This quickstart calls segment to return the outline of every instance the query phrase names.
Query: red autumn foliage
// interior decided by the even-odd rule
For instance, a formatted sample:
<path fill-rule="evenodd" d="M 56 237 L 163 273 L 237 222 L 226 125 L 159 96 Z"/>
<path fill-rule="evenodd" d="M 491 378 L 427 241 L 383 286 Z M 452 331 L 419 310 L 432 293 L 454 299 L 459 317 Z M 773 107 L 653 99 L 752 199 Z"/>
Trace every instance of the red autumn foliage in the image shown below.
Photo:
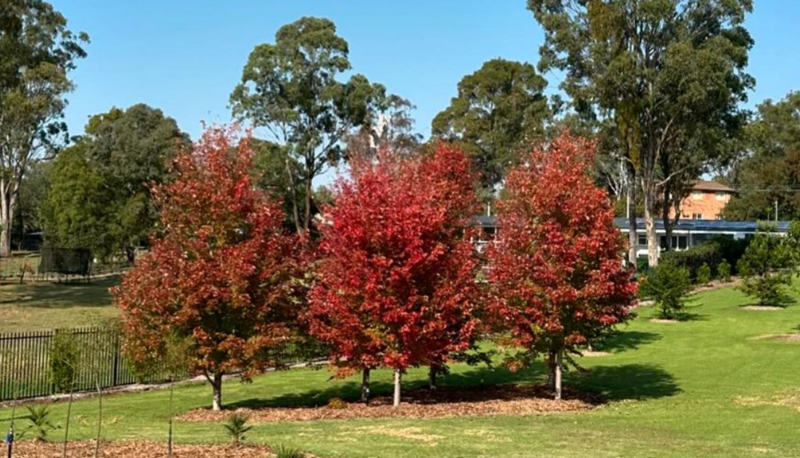
<path fill-rule="evenodd" d="M 383 366 L 399 371 L 425 364 L 443 364 L 451 353 L 466 350 L 473 340 L 478 324 L 475 311 L 477 288 L 475 281 L 478 265 L 465 225 L 476 210 L 477 202 L 473 189 L 474 177 L 464 153 L 440 144 L 433 155 L 421 157 L 395 156 L 385 152 L 373 163 L 362 161 L 352 164 L 351 178 L 339 180 L 335 187 L 335 203 L 324 210 L 325 222 L 320 225 L 322 258 L 318 267 L 317 280 L 311 291 L 308 317 L 311 334 L 332 346 L 331 360 L 344 373 Z"/>
<path fill-rule="evenodd" d="M 181 153 L 174 163 L 175 180 L 154 188 L 153 194 L 160 212 L 159 235 L 152 240 L 151 250 L 140 257 L 114 293 L 115 304 L 121 309 L 127 352 L 136 364 L 145 366 L 162 358 L 169 340 L 174 336 L 191 340 L 191 369 L 205 375 L 214 388 L 214 408 L 220 408 L 222 375 L 235 370 L 243 370 L 245 378 L 273 364 L 270 350 L 285 344 L 292 336 L 292 325 L 298 315 L 296 303 L 299 241 L 282 230 L 283 213 L 279 203 L 269 201 L 265 195 L 253 187 L 250 174 L 252 154 L 247 137 L 237 143 L 235 132 L 221 128 L 209 129 L 193 150 Z"/>
<path fill-rule="evenodd" d="M 588 174 L 593 160 L 594 146 L 591 142 L 563 133 L 545 149 L 539 148 L 532 152 L 522 165 L 508 175 L 505 198 L 498 206 L 498 239 L 487 252 L 490 262 L 490 281 L 493 287 L 493 313 L 504 329 L 510 330 L 514 343 L 525 349 L 523 360 L 541 354 L 549 355 L 551 377 L 558 370 L 560 376 L 560 359 L 563 351 L 571 351 L 627 319 L 636 295 L 636 285 L 631 272 L 621 266 L 626 244 L 613 223 L 613 213 L 606 191 L 595 186 Z"/>

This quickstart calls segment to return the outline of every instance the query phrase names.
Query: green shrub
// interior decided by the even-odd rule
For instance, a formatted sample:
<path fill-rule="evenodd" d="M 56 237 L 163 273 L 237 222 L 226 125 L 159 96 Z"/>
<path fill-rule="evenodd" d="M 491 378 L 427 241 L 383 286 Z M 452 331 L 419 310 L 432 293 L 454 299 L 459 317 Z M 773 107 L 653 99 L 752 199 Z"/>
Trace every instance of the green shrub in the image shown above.
<path fill-rule="evenodd" d="M 232 414 L 223 425 L 226 433 L 231 440 L 232 444 L 236 446 L 240 445 L 246 438 L 246 434 L 252 429 L 252 426 L 247 425 L 248 417 L 241 414 Z"/>
<path fill-rule="evenodd" d="M 282 445 L 278 445 L 277 447 L 273 447 L 273 451 L 277 458 L 304 458 L 305 454 L 298 449 L 289 447 Z"/>
<path fill-rule="evenodd" d="M 691 283 L 688 268 L 677 266 L 671 262 L 661 262 L 643 281 L 640 288 L 645 295 L 651 298 L 659 309 L 659 316 L 667 319 L 676 317 L 685 307 L 686 298 L 691 289 Z"/>
<path fill-rule="evenodd" d="M 771 234 L 773 227 L 761 226 L 738 264 L 738 269 L 742 279 L 742 283 L 738 288 L 747 295 L 757 297 L 760 305 L 783 306 L 791 300 L 785 290 L 791 283 L 793 273 L 795 268 L 796 258 L 791 242 L 787 238 Z"/>
<path fill-rule="evenodd" d="M 698 268 L 695 280 L 697 284 L 703 285 L 708 284 L 711 280 L 711 269 L 708 264 L 704 263 Z"/>
<path fill-rule="evenodd" d="M 57 332 L 52 341 L 49 356 L 49 368 L 50 380 L 57 392 L 70 392 L 77 373 L 79 361 L 79 350 L 78 345 L 73 335 L 67 332 Z"/>
<path fill-rule="evenodd" d="M 736 266 L 739 260 L 743 255 L 751 240 L 743 239 L 736 240 L 730 237 L 724 236 L 717 236 L 715 237 L 684 251 L 672 251 L 663 254 L 662 260 L 670 262 L 679 267 L 686 267 L 689 271 L 691 280 L 700 283 L 697 279 L 699 269 L 705 264 L 709 266 L 716 266 L 724 260 L 731 266 Z M 712 269 L 712 278 L 714 273 Z"/>
<path fill-rule="evenodd" d="M 28 414 L 25 418 L 31 423 L 25 432 L 32 432 L 36 441 L 47 441 L 48 432 L 57 428 L 52 423 L 50 419 L 50 409 L 46 406 L 27 406 Z"/>
<path fill-rule="evenodd" d="M 731 282 L 731 266 L 726 260 L 722 260 L 717 266 L 717 275 L 720 280 L 724 282 Z"/>

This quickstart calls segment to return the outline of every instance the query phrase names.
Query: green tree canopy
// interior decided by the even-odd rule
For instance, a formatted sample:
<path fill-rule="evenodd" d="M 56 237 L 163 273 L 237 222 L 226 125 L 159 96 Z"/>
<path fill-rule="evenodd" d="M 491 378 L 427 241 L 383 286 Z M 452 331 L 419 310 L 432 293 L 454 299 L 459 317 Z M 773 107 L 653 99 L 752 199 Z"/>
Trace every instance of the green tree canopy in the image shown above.
<path fill-rule="evenodd" d="M 309 229 L 314 211 L 312 180 L 343 158 L 345 150 L 343 139 L 351 129 L 365 123 L 376 109 L 376 103 L 385 96 L 385 87 L 371 83 L 361 74 L 352 75 L 345 83 L 339 79 L 350 67 L 348 43 L 337 34 L 335 24 L 328 19 L 304 17 L 282 27 L 276 33 L 274 44 L 268 43 L 258 45 L 251 53 L 243 70 L 241 83 L 236 86 L 230 97 L 234 117 L 265 129 L 273 142 L 285 148 L 286 173 L 290 188 L 291 215 L 297 230 L 301 232 Z"/>
<path fill-rule="evenodd" d="M 451 99 L 450 105 L 436 116 L 432 123 L 432 134 L 437 137 L 458 142 L 472 158 L 481 174 L 483 188 L 490 190 L 502 181 L 507 168 L 516 164 L 521 148 L 528 146 L 535 139 L 543 137 L 546 122 L 551 115 L 546 96 L 542 93 L 548 83 L 530 64 L 498 59 L 486 61 L 478 71 L 464 77 L 459 83 L 457 96 Z"/>
<path fill-rule="evenodd" d="M 108 226 L 115 207 L 113 192 L 109 192 L 106 181 L 102 175 L 90 165 L 86 152 L 86 144 L 79 143 L 66 149 L 51 164 L 48 171 L 49 191 L 41 209 L 44 230 L 47 243 L 62 248 L 88 248 L 96 252 L 104 252 L 108 243 Z"/>
<path fill-rule="evenodd" d="M 749 152 L 742 161 L 733 168 L 729 175 L 732 183 L 738 192 L 724 209 L 725 218 L 750 220 L 755 219 L 771 219 L 775 217 L 775 203 L 778 203 L 778 218 L 783 219 L 795 219 L 800 217 L 800 92 L 792 92 L 779 102 L 768 100 L 758 106 L 758 117 L 747 129 L 746 145 Z"/>
<path fill-rule="evenodd" d="M 545 43 L 540 49 L 539 71 L 559 70 L 566 73 L 561 87 L 571 98 L 573 110 L 587 117 L 603 119 L 613 124 L 621 157 L 630 165 L 632 177 L 642 192 L 650 265 L 657 265 L 659 246 L 654 223 L 664 189 L 682 177 L 694 178 L 723 156 L 746 119 L 746 114 L 740 107 L 755 80 L 745 71 L 753 41 L 743 25 L 746 14 L 752 10 L 752 0 L 528 0 L 528 6 L 545 31 Z"/>
<path fill-rule="evenodd" d="M 40 0 L 4 0 L 0 9 L 0 227 L 0 252 L 4 255 L 10 251 L 11 230 L 22 181 L 30 166 L 47 153 L 56 151 L 67 139 L 66 126 L 62 119 L 67 100 L 63 97 L 74 88 L 67 75 L 75 66 L 75 61 L 86 56 L 82 46 L 89 40 L 85 33 L 74 34 L 68 29 L 66 19 L 48 3 Z"/>
<path fill-rule="evenodd" d="M 164 115 L 162 111 L 143 104 L 138 104 L 124 110 L 113 107 L 109 112 L 93 116 L 86 125 L 85 133 L 65 158 L 59 157 L 49 174 L 50 186 L 47 202 L 45 233 L 47 242 L 62 247 L 81 247 L 93 249 L 98 256 L 106 256 L 125 251 L 129 257 L 133 255 L 133 248 L 144 242 L 154 226 L 157 216 L 149 190 L 151 185 L 164 182 L 169 174 L 170 161 L 179 149 L 189 146 L 188 135 L 180 131 L 175 120 Z M 101 204 L 96 209 L 94 203 L 81 204 L 85 195 L 103 194 L 95 196 Z M 93 228 L 102 226 L 102 230 L 86 230 L 86 237 L 80 232 L 84 226 Z M 74 179 L 85 182 L 73 183 Z"/>

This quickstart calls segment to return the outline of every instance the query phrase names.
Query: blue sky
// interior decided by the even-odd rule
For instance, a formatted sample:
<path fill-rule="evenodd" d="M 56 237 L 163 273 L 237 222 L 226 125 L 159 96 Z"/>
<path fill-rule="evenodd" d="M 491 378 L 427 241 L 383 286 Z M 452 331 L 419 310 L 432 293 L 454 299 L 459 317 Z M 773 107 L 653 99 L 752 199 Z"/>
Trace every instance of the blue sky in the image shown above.
<path fill-rule="evenodd" d="M 525 0 L 411 0 L 395 1 L 357 0 L 159 0 L 115 1 L 101 0 L 52 0 L 56 8 L 67 17 L 71 30 L 88 32 L 93 42 L 87 46 L 88 57 L 78 63 L 78 69 L 71 75 L 79 87 L 70 97 L 66 116 L 72 135 L 81 133 L 88 117 L 115 107 L 125 107 L 142 102 L 161 109 L 178 121 L 180 127 L 196 139 L 201 131 L 201 122 L 224 123 L 231 119 L 226 103 L 250 51 L 259 43 L 273 42 L 276 29 L 305 15 L 331 18 L 337 25 L 339 34 L 349 42 L 352 69 L 386 85 L 389 91 L 406 97 L 416 105 L 417 130 L 428 135 L 432 118 L 448 104 L 461 77 L 476 70 L 484 61 L 496 57 L 535 63 L 543 34 L 525 5 Z M 751 95 L 750 107 L 767 98 L 779 99 L 791 90 L 800 88 L 800 3 L 792 0 L 756 0 L 756 8 L 746 23 L 757 43 L 751 54 L 750 72 L 757 78 L 757 88 Z M 557 75 L 545 75 L 554 89 L 559 83 Z"/>

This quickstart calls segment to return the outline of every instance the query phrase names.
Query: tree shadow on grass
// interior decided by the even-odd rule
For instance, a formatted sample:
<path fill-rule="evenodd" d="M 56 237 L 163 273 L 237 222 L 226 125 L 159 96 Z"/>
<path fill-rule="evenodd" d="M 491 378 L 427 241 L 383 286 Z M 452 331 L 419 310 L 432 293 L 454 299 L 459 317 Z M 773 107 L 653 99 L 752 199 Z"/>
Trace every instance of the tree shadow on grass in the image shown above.
<path fill-rule="evenodd" d="M 620 366 L 601 366 L 582 373 L 570 373 L 565 381 L 565 388 L 589 393 L 603 401 L 616 401 L 626 399 L 647 399 L 671 396 L 681 391 L 670 374 L 662 369 L 651 365 L 632 364 Z M 229 403 L 227 407 L 231 409 L 242 408 L 296 408 L 325 406 L 332 398 L 339 398 L 349 402 L 357 402 L 360 397 L 360 383 L 351 380 L 344 382 L 338 381 L 332 386 L 325 388 L 285 394 L 272 398 L 251 398 Z M 492 368 L 482 367 L 445 376 L 440 379 L 439 389 L 443 391 L 450 390 L 471 389 L 489 387 L 505 384 L 525 384 L 534 385 L 543 383 L 546 378 L 545 364 L 537 363 L 526 369 L 512 372 L 504 368 Z M 392 391 L 392 384 L 385 382 L 373 382 L 371 386 L 371 398 L 390 396 Z M 428 383 L 424 380 L 410 380 L 403 383 L 403 393 L 426 389 Z"/>
<path fill-rule="evenodd" d="M 119 277 L 106 277 L 86 283 L 52 283 L 3 285 L 4 298 L 0 300 L 0 305 L 9 304 L 34 308 L 66 308 L 77 306 L 105 307 L 111 304 L 110 288 L 119 284 Z"/>
<path fill-rule="evenodd" d="M 567 383 L 580 390 L 595 393 L 604 400 L 609 401 L 653 399 L 672 396 L 682 391 L 671 374 L 657 366 L 642 364 L 631 364 L 619 366 L 600 366 L 567 379 Z"/>
<path fill-rule="evenodd" d="M 635 350 L 644 345 L 660 340 L 663 337 L 658 333 L 639 331 L 625 331 L 616 333 L 605 339 L 595 344 L 597 350 L 618 353 L 631 350 Z"/>
<path fill-rule="evenodd" d="M 349 380 L 344 382 L 331 380 L 332 386 L 322 389 L 318 389 L 295 393 L 288 393 L 270 399 L 258 398 L 250 398 L 229 403 L 228 408 L 308 407 L 321 406 L 325 405 L 333 398 L 339 398 L 347 401 L 354 402 L 360 400 L 360 382 Z M 466 388 L 486 386 L 508 383 L 540 383 L 545 373 L 544 364 L 537 363 L 528 368 L 513 372 L 503 367 L 476 367 L 471 370 L 440 376 L 438 386 L 444 390 L 448 388 Z M 371 398 L 391 395 L 393 388 L 392 383 L 373 381 L 370 386 Z M 427 381 L 419 379 L 403 381 L 403 393 L 427 388 Z"/>

